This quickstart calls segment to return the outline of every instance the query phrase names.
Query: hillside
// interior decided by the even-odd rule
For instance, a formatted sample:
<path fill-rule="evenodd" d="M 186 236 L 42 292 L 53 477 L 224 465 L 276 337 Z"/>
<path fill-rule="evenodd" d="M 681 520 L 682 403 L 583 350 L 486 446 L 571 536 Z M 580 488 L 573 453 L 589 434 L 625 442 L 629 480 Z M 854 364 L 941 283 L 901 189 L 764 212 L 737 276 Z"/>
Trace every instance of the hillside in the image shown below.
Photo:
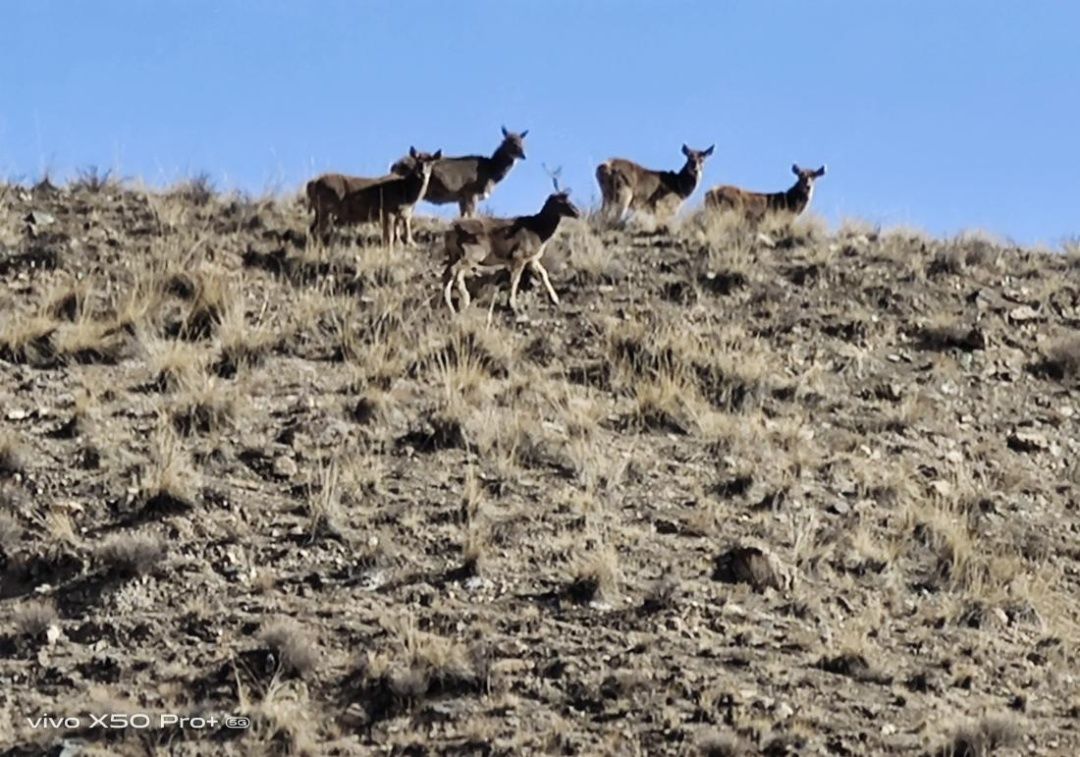
<path fill-rule="evenodd" d="M 754 231 L 728 218 L 689 217 L 676 231 L 608 230 L 568 222 L 546 258 L 563 306 L 555 310 L 539 288 L 522 287 L 520 318 L 506 308 L 505 276 L 477 282 L 473 308 L 453 319 L 441 301 L 440 221 L 418 223 L 419 249 L 381 250 L 374 229 L 353 230 L 328 249 L 306 245 L 307 212 L 296 202 L 219 197 L 198 182 L 161 194 L 89 180 L 65 188 L 0 186 L 0 743 L 8 755 L 60 754 L 65 743 L 87 742 L 87 754 L 431 754 L 1078 754 L 1079 671 L 1080 263 L 1067 256 L 1010 247 L 981 237 L 937 240 L 910 231 L 849 227 L 830 234 L 813 218 Z M 248 716 L 251 727 L 89 728 L 91 713 Z M 76 728 L 32 727 L 28 717 L 79 717 Z"/>

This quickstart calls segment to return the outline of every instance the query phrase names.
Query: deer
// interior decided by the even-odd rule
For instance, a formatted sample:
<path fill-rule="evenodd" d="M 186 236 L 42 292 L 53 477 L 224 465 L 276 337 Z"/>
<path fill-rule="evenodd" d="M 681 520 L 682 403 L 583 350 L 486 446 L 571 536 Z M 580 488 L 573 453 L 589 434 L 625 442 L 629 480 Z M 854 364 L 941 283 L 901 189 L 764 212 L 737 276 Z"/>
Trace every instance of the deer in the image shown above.
<path fill-rule="evenodd" d="M 733 210 L 740 213 L 751 222 L 758 222 L 769 212 L 784 213 L 796 217 L 802 213 L 811 202 L 815 181 L 826 174 L 826 165 L 816 169 L 803 169 L 797 164 L 792 164 L 792 171 L 797 177 L 796 183 L 786 191 L 769 193 L 752 192 L 730 185 L 717 186 L 706 193 L 705 204 L 707 209 L 720 210 Z"/>
<path fill-rule="evenodd" d="M 704 150 L 693 150 L 684 143 L 681 150 L 687 161 L 679 171 L 660 171 L 648 169 L 630 160 L 615 158 L 605 161 L 597 167 L 596 176 L 602 195 L 601 215 L 615 221 L 622 220 L 629 210 L 643 210 L 662 217 L 668 217 L 677 212 L 682 203 L 695 191 L 701 180 L 704 162 L 713 153 L 715 144 Z"/>
<path fill-rule="evenodd" d="M 307 183 L 306 189 L 309 205 L 315 216 L 310 228 L 311 235 L 320 234 L 326 242 L 332 224 L 349 224 L 382 221 L 382 244 L 392 247 L 398 235 L 399 229 L 403 227 L 406 245 L 412 245 L 411 217 L 413 208 L 423 195 L 430 180 L 433 165 L 441 158 L 442 151 L 431 154 L 418 151 L 411 146 L 409 154 L 413 162 L 410 171 L 404 174 L 394 174 L 372 179 L 345 176 L 340 174 L 325 174 Z"/>
<path fill-rule="evenodd" d="M 525 159 L 524 139 L 528 133 L 528 129 L 519 133 L 509 132 L 504 125 L 501 129 L 503 140 L 490 157 L 474 155 L 442 158 L 435 165 L 423 200 L 436 205 L 457 203 L 461 217 L 467 218 L 475 216 L 478 200 L 488 200 L 496 184 L 506 177 L 518 159 Z M 394 163 L 390 168 L 393 173 L 402 175 L 410 170 L 413 160 L 411 154 Z"/>
<path fill-rule="evenodd" d="M 535 214 L 510 218 L 484 218 L 462 219 L 455 221 L 445 237 L 447 263 L 444 273 L 444 299 L 451 313 L 455 313 L 452 291 L 456 285 L 462 311 L 470 305 L 471 298 L 465 283 L 466 277 L 482 269 L 508 269 L 510 273 L 509 305 L 517 313 L 517 292 L 524 269 L 529 268 L 540 277 L 553 304 L 558 305 L 559 299 L 541 262 L 547 242 L 556 233 L 562 218 L 581 218 L 581 211 L 570 201 L 570 189 L 560 189 L 557 175 L 552 177 L 554 192 L 548 196 L 539 212 Z"/>

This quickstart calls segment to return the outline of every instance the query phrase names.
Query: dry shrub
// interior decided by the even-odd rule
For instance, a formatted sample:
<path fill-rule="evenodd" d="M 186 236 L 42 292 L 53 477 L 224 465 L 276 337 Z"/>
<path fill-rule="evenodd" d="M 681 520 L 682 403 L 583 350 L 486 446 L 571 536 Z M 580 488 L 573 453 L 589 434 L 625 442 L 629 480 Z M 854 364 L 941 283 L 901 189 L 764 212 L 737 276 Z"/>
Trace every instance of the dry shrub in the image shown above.
<path fill-rule="evenodd" d="M 1019 743 L 1022 735 L 1018 724 L 1013 718 L 1002 716 L 988 716 L 975 723 L 958 728 L 950 741 L 935 752 L 935 757 L 988 757 L 1000 749 L 1012 747 Z"/>
<path fill-rule="evenodd" d="M 26 468 L 26 457 L 24 443 L 12 432 L 0 433 L 0 478 L 4 478 L 25 472 Z"/>
<path fill-rule="evenodd" d="M 59 617 L 53 604 L 44 601 L 32 600 L 21 605 L 14 610 L 11 617 L 12 626 L 17 636 L 33 639 L 41 639 L 49 628 L 58 622 Z"/>
<path fill-rule="evenodd" d="M 320 657 L 320 649 L 317 641 L 308 630 L 292 619 L 283 618 L 269 622 L 259 631 L 259 641 L 274 654 L 281 669 L 288 673 L 302 677 L 311 673 L 317 668 Z"/>
<path fill-rule="evenodd" d="M 597 601 L 610 602 L 615 598 L 619 581 L 619 568 L 618 555 L 614 548 L 601 546 L 579 556 L 573 569 L 573 577 L 566 591 L 568 597 L 577 602 L 586 603 Z"/>
<path fill-rule="evenodd" d="M 1080 379 L 1080 336 L 1066 336 L 1054 340 L 1043 350 L 1044 354 L 1043 359 L 1035 365 L 1036 371 L 1057 380 L 1074 382 Z"/>
<path fill-rule="evenodd" d="M 96 557 L 99 563 L 107 573 L 121 577 L 130 578 L 145 575 L 157 569 L 167 555 L 167 548 L 165 542 L 154 534 L 114 534 L 97 548 Z"/>

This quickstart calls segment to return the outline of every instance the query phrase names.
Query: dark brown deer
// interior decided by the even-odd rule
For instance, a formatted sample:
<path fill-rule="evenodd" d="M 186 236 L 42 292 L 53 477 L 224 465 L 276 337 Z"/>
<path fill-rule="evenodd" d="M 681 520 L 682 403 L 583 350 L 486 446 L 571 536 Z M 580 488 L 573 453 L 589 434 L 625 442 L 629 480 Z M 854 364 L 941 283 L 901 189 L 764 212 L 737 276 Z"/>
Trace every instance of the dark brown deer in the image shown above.
<path fill-rule="evenodd" d="M 393 174 L 375 179 L 345 176 L 340 174 L 327 174 L 310 181 L 306 188 L 309 205 L 315 215 L 310 230 L 313 236 L 321 236 L 324 242 L 328 240 L 331 226 L 382 221 L 382 244 L 393 247 L 400 228 L 404 229 L 405 243 L 412 245 L 411 216 L 413 208 L 423 195 L 429 182 L 433 165 L 441 156 L 441 150 L 433 154 L 420 152 L 410 147 L 410 157 L 413 161 L 412 169 L 404 175 Z"/>
<path fill-rule="evenodd" d="M 751 222 L 758 222 L 768 213 L 783 213 L 798 217 L 811 202 L 815 181 L 826 174 L 825 164 L 816 170 L 800 168 L 796 163 L 791 169 L 798 178 L 791 188 L 782 192 L 766 193 L 752 192 L 728 185 L 718 186 L 708 191 L 705 198 L 705 208 L 716 210 L 733 210 L 742 214 Z"/>
<path fill-rule="evenodd" d="M 621 221 L 630 210 L 648 212 L 660 218 L 666 218 L 675 214 L 683 202 L 695 191 L 701 180 L 704 162 L 713 153 L 714 145 L 705 150 L 694 150 L 684 144 L 681 150 L 687 161 L 680 171 L 660 171 L 648 169 L 632 161 L 618 158 L 609 159 L 597 167 L 596 176 L 602 195 L 601 215 L 612 221 Z"/>
<path fill-rule="evenodd" d="M 491 156 L 467 156 L 441 158 L 435 165 L 430 181 L 423 199 L 435 205 L 457 203 L 462 217 L 474 216 L 478 202 L 489 198 L 496 184 L 505 178 L 518 159 L 525 159 L 524 140 L 528 130 L 516 134 L 502 127 L 503 140 Z M 390 166 L 393 173 L 403 174 L 409 170 L 413 160 L 409 155 Z"/>
<path fill-rule="evenodd" d="M 557 179 L 552 178 L 556 191 L 549 196 L 537 214 L 506 219 L 498 218 L 459 219 L 446 234 L 445 241 L 448 261 L 444 274 L 444 299 L 449 309 L 454 312 L 452 291 L 456 284 L 461 309 L 467 308 L 472 301 L 465 283 L 466 277 L 481 269 L 507 268 L 510 272 L 509 305 L 517 311 L 516 293 L 526 266 L 540 277 L 553 303 L 558 305 L 559 299 L 541 262 L 547 241 L 555 234 L 563 217 L 580 218 L 581 212 L 569 199 L 569 190 L 560 190 Z"/>

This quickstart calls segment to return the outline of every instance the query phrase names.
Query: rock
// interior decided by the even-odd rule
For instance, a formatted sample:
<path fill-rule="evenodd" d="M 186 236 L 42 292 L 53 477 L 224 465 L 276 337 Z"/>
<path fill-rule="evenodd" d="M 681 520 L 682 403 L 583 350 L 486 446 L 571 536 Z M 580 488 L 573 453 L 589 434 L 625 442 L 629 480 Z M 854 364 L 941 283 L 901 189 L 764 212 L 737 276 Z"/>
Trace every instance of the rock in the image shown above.
<path fill-rule="evenodd" d="M 949 482 L 942 480 L 935 480 L 930 485 L 930 487 L 935 493 L 944 498 L 949 497 L 953 491 L 953 487 Z"/>
<path fill-rule="evenodd" d="M 777 557 L 756 547 L 742 547 L 736 546 L 715 557 L 712 579 L 727 583 L 747 583 L 758 592 L 770 587 L 780 590 L 789 590 L 794 582 L 794 577 L 791 569 L 781 563 Z"/>
<path fill-rule="evenodd" d="M 298 473 L 298 467 L 296 463 L 292 458 L 283 455 L 275 458 L 272 467 L 272 471 L 273 475 L 279 478 L 292 478 Z"/>
<path fill-rule="evenodd" d="M 1043 451 L 1049 448 L 1049 443 L 1043 435 L 1036 432 L 1018 430 L 1011 433 L 1007 439 L 1007 446 L 1014 451 L 1023 452 L 1036 452 Z"/>
<path fill-rule="evenodd" d="M 1015 323 L 1019 323 L 1044 320 L 1044 317 L 1028 305 L 1022 305 L 1008 312 L 1008 316 L 1009 320 Z"/>
<path fill-rule="evenodd" d="M 55 217 L 47 213 L 40 211 L 32 211 L 23 218 L 25 222 L 34 226 L 46 226 L 55 223 Z"/>

